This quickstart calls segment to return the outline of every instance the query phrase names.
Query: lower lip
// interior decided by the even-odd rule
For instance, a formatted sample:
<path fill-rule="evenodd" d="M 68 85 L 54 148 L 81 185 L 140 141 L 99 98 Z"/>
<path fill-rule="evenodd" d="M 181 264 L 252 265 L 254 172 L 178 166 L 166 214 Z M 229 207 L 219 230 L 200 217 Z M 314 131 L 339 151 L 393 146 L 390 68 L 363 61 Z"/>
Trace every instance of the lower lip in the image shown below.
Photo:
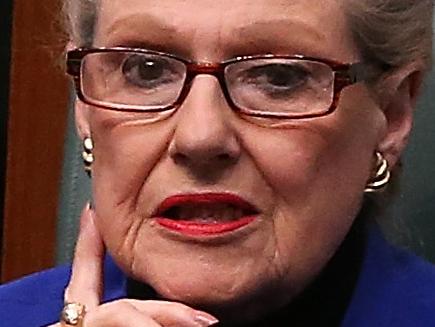
<path fill-rule="evenodd" d="M 254 216 L 247 216 L 235 221 L 225 222 L 205 222 L 191 221 L 175 220 L 164 218 L 156 218 L 156 222 L 163 227 L 169 230 L 186 235 L 193 236 L 213 236 L 220 235 L 232 232 L 242 228 L 248 225 L 253 222 L 257 218 Z"/>

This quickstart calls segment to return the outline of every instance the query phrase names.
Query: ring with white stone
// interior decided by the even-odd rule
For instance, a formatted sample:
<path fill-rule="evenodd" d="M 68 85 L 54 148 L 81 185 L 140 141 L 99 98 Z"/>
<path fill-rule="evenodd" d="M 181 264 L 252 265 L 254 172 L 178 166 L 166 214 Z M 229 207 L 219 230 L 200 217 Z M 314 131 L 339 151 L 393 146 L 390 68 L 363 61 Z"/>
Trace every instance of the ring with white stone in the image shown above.
<path fill-rule="evenodd" d="M 60 319 L 61 325 L 63 327 L 72 327 L 70 326 L 78 327 L 82 327 L 83 325 L 83 321 L 86 311 L 86 309 L 84 305 L 76 302 L 66 302 L 62 310 Z"/>

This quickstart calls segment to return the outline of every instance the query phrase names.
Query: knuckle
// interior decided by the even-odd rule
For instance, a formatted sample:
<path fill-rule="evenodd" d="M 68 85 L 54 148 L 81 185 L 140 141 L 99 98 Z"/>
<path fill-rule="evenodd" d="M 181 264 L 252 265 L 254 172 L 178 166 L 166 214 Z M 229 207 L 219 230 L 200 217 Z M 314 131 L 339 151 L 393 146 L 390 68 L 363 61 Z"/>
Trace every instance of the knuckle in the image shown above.
<path fill-rule="evenodd" d="M 119 300 L 107 303 L 100 306 L 96 309 L 102 314 L 112 314 L 116 312 L 119 312 L 133 309 L 134 307 L 130 304 L 128 300 L 124 299 L 120 299 L 122 300 Z"/>
<path fill-rule="evenodd" d="M 109 304 L 110 306 L 111 307 L 117 310 L 128 310 L 135 309 L 135 308 L 131 302 L 127 299 L 120 299 Z"/>

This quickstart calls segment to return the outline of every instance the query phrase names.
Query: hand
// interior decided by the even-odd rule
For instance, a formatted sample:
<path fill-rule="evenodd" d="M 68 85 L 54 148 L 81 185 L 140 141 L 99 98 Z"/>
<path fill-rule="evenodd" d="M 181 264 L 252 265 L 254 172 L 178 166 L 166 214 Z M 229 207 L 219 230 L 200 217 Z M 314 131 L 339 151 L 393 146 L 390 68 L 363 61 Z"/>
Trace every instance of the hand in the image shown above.
<path fill-rule="evenodd" d="M 154 327 L 161 326 L 165 327 L 176 326 L 209 326 L 217 323 L 217 319 L 207 313 L 195 310 L 185 305 L 176 302 L 158 301 L 146 301 L 123 299 L 104 304 L 100 304 L 103 290 L 103 270 L 104 248 L 103 242 L 95 224 L 95 212 L 87 206 L 83 211 L 80 221 L 80 230 L 75 252 L 70 282 L 65 292 L 65 302 L 77 302 L 86 305 L 86 312 L 83 327 Z M 60 322 L 51 327 L 61 327 Z"/>

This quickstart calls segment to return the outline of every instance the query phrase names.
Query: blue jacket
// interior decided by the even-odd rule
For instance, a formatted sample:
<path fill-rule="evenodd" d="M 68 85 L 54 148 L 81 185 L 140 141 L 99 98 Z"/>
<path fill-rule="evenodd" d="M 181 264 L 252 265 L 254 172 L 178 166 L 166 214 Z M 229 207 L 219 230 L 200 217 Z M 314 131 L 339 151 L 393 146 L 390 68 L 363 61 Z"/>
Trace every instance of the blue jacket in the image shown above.
<path fill-rule="evenodd" d="M 390 246 L 383 238 L 380 232 L 374 229 L 370 233 L 364 248 L 360 272 L 348 306 L 340 326 L 347 327 L 402 327 L 435 326 L 435 266 L 409 253 Z M 69 280 L 70 266 L 64 266 L 31 275 L 0 287 L 0 327 L 17 327 L 44 326 L 56 322 L 62 307 L 63 291 Z M 109 258 L 105 263 L 105 287 L 104 302 L 126 297 L 126 278 Z"/>

